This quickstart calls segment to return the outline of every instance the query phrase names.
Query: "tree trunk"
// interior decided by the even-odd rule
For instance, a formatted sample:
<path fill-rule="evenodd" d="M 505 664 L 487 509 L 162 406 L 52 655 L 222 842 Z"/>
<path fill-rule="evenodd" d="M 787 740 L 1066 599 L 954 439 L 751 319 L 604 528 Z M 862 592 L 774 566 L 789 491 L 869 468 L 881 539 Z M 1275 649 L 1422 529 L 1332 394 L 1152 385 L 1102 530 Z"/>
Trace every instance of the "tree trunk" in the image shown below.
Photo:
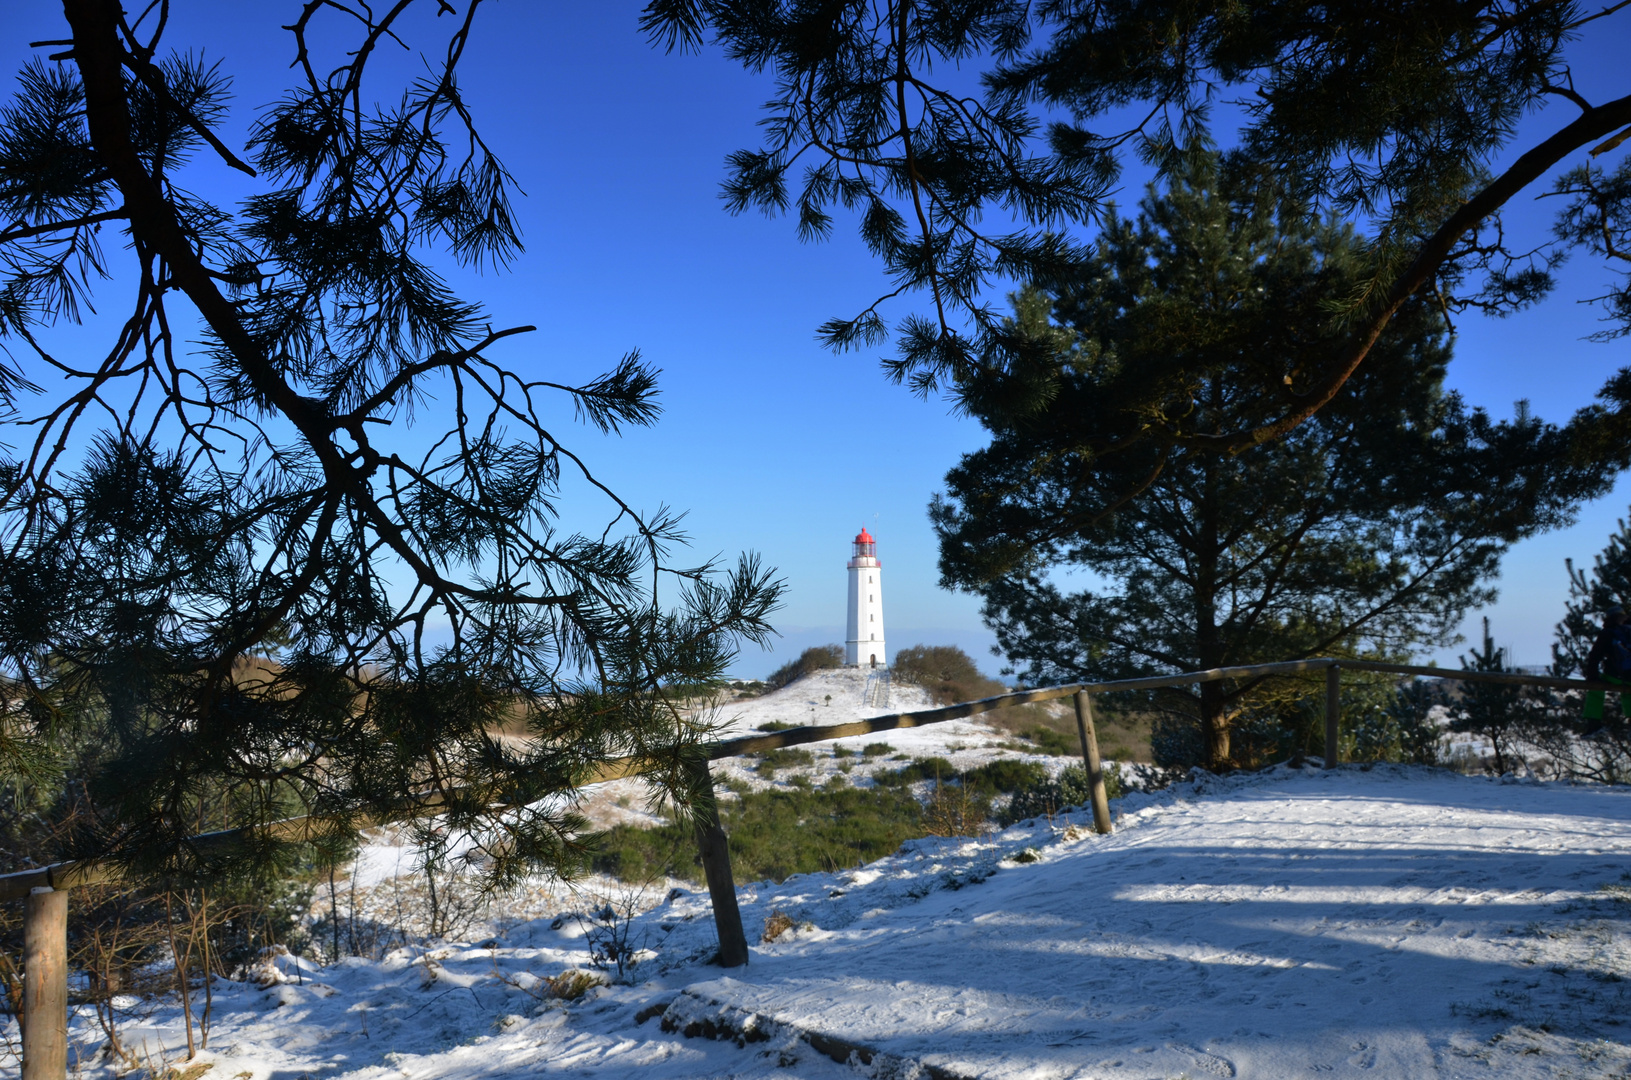
<path fill-rule="evenodd" d="M 1223 546 L 1220 536 L 1220 510 L 1216 468 L 1208 463 L 1196 509 L 1196 534 L 1194 558 L 1194 588 L 1196 657 L 1202 670 L 1226 665 L 1227 657 L 1218 623 L 1219 577 Z M 1206 745 L 1206 768 L 1217 772 L 1230 764 L 1231 746 L 1223 683 L 1210 682 L 1199 685 L 1201 727 Z M 1222 416 L 1222 381 L 1214 380 L 1211 389 L 1214 409 Z"/>
<path fill-rule="evenodd" d="M 1216 771 L 1226 768 L 1231 764 L 1231 734 L 1224 704 L 1224 689 L 1222 683 L 1202 683 L 1200 690 L 1202 727 L 1207 749 L 1206 768 Z"/>

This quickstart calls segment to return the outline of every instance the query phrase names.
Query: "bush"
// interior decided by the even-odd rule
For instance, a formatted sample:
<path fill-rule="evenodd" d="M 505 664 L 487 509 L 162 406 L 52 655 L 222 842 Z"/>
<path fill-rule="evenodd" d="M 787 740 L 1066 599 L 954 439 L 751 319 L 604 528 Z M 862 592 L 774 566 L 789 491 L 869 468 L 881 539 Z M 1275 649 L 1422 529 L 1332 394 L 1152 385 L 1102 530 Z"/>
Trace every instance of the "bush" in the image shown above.
<path fill-rule="evenodd" d="M 755 772 L 767 778 L 773 778 L 777 770 L 812 765 L 814 755 L 808 750 L 797 748 L 779 748 L 765 754 L 755 766 Z"/>
<path fill-rule="evenodd" d="M 1354 725 L 1353 759 L 1360 761 L 1382 761 L 1429 765 L 1440 764 L 1443 731 L 1430 718 L 1431 709 L 1443 702 L 1439 689 L 1424 682 L 1417 682 L 1397 692 L 1387 706 L 1367 709 Z"/>
<path fill-rule="evenodd" d="M 773 671 L 764 682 L 770 690 L 780 689 L 815 671 L 842 667 L 844 658 L 843 646 L 836 644 L 807 648 L 798 658 Z"/>
<path fill-rule="evenodd" d="M 1027 819 L 1054 815 L 1068 808 L 1089 806 L 1091 802 L 1091 789 L 1085 767 L 1073 766 L 1062 771 L 1056 779 L 1046 780 L 1017 792 L 1001 815 L 1001 824 L 1008 825 Z M 1112 762 L 1102 766 L 1108 799 L 1120 798 L 1124 792 L 1119 766 Z"/>
<path fill-rule="evenodd" d="M 958 647 L 916 645 L 896 652 L 891 669 L 892 679 L 924 687 L 936 704 L 950 704 L 992 696 L 1005 692 L 1003 684 L 980 673 L 971 658 Z"/>
<path fill-rule="evenodd" d="M 787 722 L 773 720 L 757 725 L 756 731 L 771 733 L 793 729 L 799 725 Z"/>
<path fill-rule="evenodd" d="M 904 787 L 920 781 L 929 780 L 950 781 L 958 778 L 959 774 L 954 764 L 945 758 L 937 757 L 915 759 L 908 765 L 893 771 L 876 773 L 873 777 L 874 784 L 886 787 Z"/>
<path fill-rule="evenodd" d="M 862 756 L 869 759 L 893 753 L 894 749 L 892 746 L 886 743 L 879 742 L 867 744 L 861 749 Z"/>
<path fill-rule="evenodd" d="M 1047 771 L 1038 763 L 1013 759 L 999 759 L 963 773 L 962 782 L 971 788 L 996 793 L 1012 793 L 1041 785 L 1047 781 Z"/>
<path fill-rule="evenodd" d="M 720 804 L 721 820 L 727 834 L 735 879 L 740 885 L 767 878 L 779 882 L 794 874 L 840 870 L 894 853 L 905 842 L 923 835 L 921 806 L 903 790 L 830 788 L 778 790 L 746 794 L 736 801 Z M 694 836 L 689 825 L 668 824 L 651 830 L 621 824 L 602 835 L 592 860 L 593 869 L 633 882 L 646 881 L 663 874 L 701 883 Z"/>

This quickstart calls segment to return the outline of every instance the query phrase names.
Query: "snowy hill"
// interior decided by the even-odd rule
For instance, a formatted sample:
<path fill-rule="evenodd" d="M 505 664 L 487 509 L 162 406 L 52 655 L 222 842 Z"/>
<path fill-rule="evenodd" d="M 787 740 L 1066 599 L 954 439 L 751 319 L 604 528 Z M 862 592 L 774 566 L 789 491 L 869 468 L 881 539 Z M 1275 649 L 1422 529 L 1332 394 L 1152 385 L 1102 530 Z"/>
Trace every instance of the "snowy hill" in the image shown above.
<path fill-rule="evenodd" d="M 502 917 L 467 940 L 300 970 L 285 956 L 256 983 L 218 983 L 208 1051 L 212 1077 L 498 1078 L 560 1075 L 640 1078 L 905 1076 L 1058 1077 L 1625 1077 L 1631 1058 L 1631 790 L 1477 779 L 1426 769 L 1382 766 L 1207 777 L 1118 801 L 1116 835 L 1096 838 L 1069 818 L 1033 822 L 975 840 L 921 840 L 870 866 L 739 889 L 748 933 L 789 926 L 730 973 L 704 964 L 714 939 L 706 897 L 678 891 L 632 919 Z M 628 979 L 569 1002 L 552 999 L 542 979 L 587 964 L 586 944 L 611 927 L 644 948 Z M 157 1002 L 147 1020 L 127 1022 L 122 1036 L 150 1060 L 175 1059 L 184 1041 L 174 1003 Z M 71 1026 L 85 1074 L 106 1073 L 93 1018 L 80 1014 Z"/>
<path fill-rule="evenodd" d="M 766 731 L 768 725 L 835 725 L 882 715 L 934 708 L 929 695 L 919 686 L 890 681 L 886 695 L 866 701 L 870 682 L 877 674 L 866 668 L 838 668 L 812 672 L 786 687 L 755 697 L 719 702 L 699 709 L 702 716 L 715 725 L 721 740 Z M 798 772 L 819 786 L 840 770 L 834 750 L 852 755 L 868 744 L 887 743 L 894 758 L 944 757 L 960 770 L 977 767 L 999 757 L 1036 761 L 1052 774 L 1081 760 L 1033 753 L 1017 744 L 1012 736 L 979 717 L 824 742 L 807 747 L 815 756 L 814 763 Z M 583 812 L 598 828 L 625 823 L 650 824 L 656 820 L 643 811 L 647 789 L 636 779 L 599 785 L 587 793 Z M 738 758 L 718 761 L 713 764 L 714 777 L 759 789 L 777 784 L 755 773 L 753 760 Z M 863 786 L 872 770 L 900 768 L 900 761 L 880 758 L 868 763 L 848 762 L 849 774 Z"/>

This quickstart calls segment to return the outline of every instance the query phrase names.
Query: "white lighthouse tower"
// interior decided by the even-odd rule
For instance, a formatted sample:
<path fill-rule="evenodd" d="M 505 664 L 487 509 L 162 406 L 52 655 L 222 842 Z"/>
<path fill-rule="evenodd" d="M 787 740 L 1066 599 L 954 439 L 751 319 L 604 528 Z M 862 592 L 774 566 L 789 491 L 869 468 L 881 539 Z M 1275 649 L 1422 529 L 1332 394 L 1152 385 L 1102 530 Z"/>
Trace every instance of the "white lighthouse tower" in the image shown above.
<path fill-rule="evenodd" d="M 881 562 L 876 558 L 876 540 L 863 528 L 854 540 L 853 555 L 848 563 L 849 581 L 847 633 L 845 663 L 852 666 L 883 667 L 886 661 L 881 595 Z"/>

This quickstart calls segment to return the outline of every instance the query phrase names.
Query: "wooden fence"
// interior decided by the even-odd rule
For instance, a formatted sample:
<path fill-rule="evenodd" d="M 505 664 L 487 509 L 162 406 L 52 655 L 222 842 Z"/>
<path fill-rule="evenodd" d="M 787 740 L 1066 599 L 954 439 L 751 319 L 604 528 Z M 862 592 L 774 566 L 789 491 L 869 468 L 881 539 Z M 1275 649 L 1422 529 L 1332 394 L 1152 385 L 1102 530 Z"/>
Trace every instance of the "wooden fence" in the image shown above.
<path fill-rule="evenodd" d="M 1081 683 L 1008 693 L 933 709 L 884 715 L 844 724 L 806 726 L 718 742 L 708 747 L 707 761 L 762 754 L 775 749 L 946 722 L 1012 706 L 1073 698 L 1082 755 L 1090 785 L 1095 831 L 1108 835 L 1112 828 L 1092 712 L 1093 694 L 1154 689 L 1236 679 L 1325 671 L 1324 767 L 1338 765 L 1341 673 L 1344 669 L 1409 676 L 1578 690 L 1627 690 L 1606 683 L 1509 673 L 1476 672 L 1356 660 L 1318 659 L 1221 668 L 1136 679 Z M 67 1064 L 67 892 L 76 887 L 123 879 L 124 869 L 111 861 L 81 860 L 0 875 L 0 901 L 25 901 L 22 1080 L 65 1080 Z M 720 947 L 719 964 L 729 968 L 747 963 L 749 952 L 736 897 L 726 837 L 713 802 L 711 776 L 704 763 L 699 780 L 708 797 L 697 820 L 696 838 L 713 907 Z M 256 836 L 298 841 L 316 835 L 324 819 L 300 817 L 251 828 L 200 834 L 187 842 L 201 854 L 230 849 Z M 445 797 L 433 794 L 406 802 L 400 812 L 370 820 L 373 825 L 442 814 Z M 644 759 L 630 758 L 607 762 L 585 781 L 585 786 L 639 774 L 650 768 Z"/>

